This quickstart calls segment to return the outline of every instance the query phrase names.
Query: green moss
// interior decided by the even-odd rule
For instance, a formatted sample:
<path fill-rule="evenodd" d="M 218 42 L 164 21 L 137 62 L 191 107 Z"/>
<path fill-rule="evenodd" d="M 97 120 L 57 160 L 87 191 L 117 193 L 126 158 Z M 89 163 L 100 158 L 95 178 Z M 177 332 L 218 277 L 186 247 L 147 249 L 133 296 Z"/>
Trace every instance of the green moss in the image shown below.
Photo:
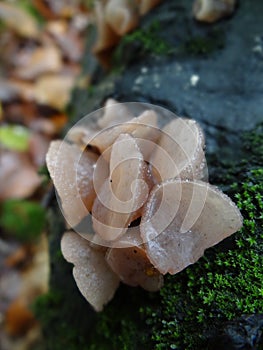
<path fill-rule="evenodd" d="M 25 242 L 32 241 L 38 238 L 43 231 L 45 224 L 45 212 L 43 207 L 36 202 L 25 200 L 11 199 L 2 203 L 1 208 L 0 226 L 7 232 L 11 235 L 15 236 L 18 240 Z"/>
<path fill-rule="evenodd" d="M 121 349 L 134 350 L 134 342 L 138 348 L 162 350 L 163 349 L 206 349 L 209 336 L 222 333 L 227 321 L 236 319 L 244 314 L 263 313 L 262 299 L 263 295 L 263 229 L 263 205 L 262 201 L 263 191 L 263 170 L 258 164 L 258 158 L 261 153 L 263 141 L 261 125 L 254 132 L 244 135 L 246 149 L 250 152 L 255 150 L 257 157 L 249 156 L 247 161 L 242 161 L 232 169 L 226 181 L 230 183 L 239 176 L 239 172 L 242 171 L 241 180 L 228 187 L 228 192 L 233 198 L 239 207 L 244 218 L 244 226 L 240 231 L 214 248 L 210 248 L 200 260 L 175 276 L 166 276 L 165 284 L 160 293 L 148 294 L 148 299 L 142 300 L 138 298 L 132 307 L 136 319 L 132 317 L 122 322 L 124 313 L 128 314 L 127 305 L 123 304 L 121 313 L 118 304 L 119 294 L 115 298 L 112 304 L 102 313 L 98 315 L 95 330 L 97 337 L 92 339 L 92 349 L 105 349 L 99 346 L 103 337 L 108 349 L 117 349 L 116 344 L 122 344 Z M 145 336 L 138 341 L 141 334 Z"/>
<path fill-rule="evenodd" d="M 126 35 L 122 38 L 120 43 L 115 51 L 113 55 L 113 62 L 115 66 L 119 67 L 127 59 L 126 55 L 127 56 L 138 57 L 138 55 L 154 54 L 158 56 L 163 55 L 169 55 L 173 53 L 174 49 L 172 45 L 168 42 L 167 42 L 165 38 L 161 37 L 160 32 L 160 23 L 155 20 L 149 25 L 145 28 L 135 30 L 130 34 Z M 133 53 L 131 56 L 131 51 Z"/>
<path fill-rule="evenodd" d="M 217 30 L 212 30 L 204 36 L 198 36 L 192 37 L 186 41 L 183 48 L 184 50 L 187 54 L 196 55 L 205 55 L 210 54 L 215 51 L 224 47 L 225 38 L 222 32 Z"/>
<path fill-rule="evenodd" d="M 53 249 L 53 268 L 60 279 L 53 278 L 53 284 L 62 292 L 60 297 L 50 294 L 37 301 L 37 314 L 44 325 L 48 350 L 76 349 L 103 350 L 128 350 L 143 349 L 147 350 L 186 349 L 207 349 L 207 343 L 209 338 L 224 332 L 225 325 L 230 320 L 234 320 L 245 314 L 263 313 L 263 270 L 263 213 L 263 170 L 259 163 L 262 156 L 263 134 L 261 125 L 251 133 L 244 135 L 243 143 L 248 154 L 247 159 L 232 167 L 226 176 L 217 178 L 217 184 L 221 180 L 228 193 L 235 201 L 242 212 L 245 224 L 241 230 L 215 247 L 208 249 L 203 257 L 195 264 L 190 266 L 175 276 L 166 275 L 164 288 L 158 293 L 149 293 L 141 289 L 121 285 L 112 301 L 107 305 L 102 313 L 92 313 L 86 301 L 80 296 L 72 277 L 72 267 L 62 259 L 58 259 L 60 238 L 54 233 L 57 243 Z M 227 174 L 222 171 L 221 175 Z"/>
<path fill-rule="evenodd" d="M 89 348 L 84 338 L 80 333 L 78 329 L 71 326 L 71 324 L 60 318 L 59 310 L 65 309 L 65 302 L 62 291 L 52 290 L 46 294 L 38 297 L 32 306 L 33 311 L 37 318 L 41 323 L 43 327 L 49 330 L 48 336 L 45 339 L 45 349 L 60 350 L 64 349 L 75 350 L 80 349 L 84 350 L 88 350 Z"/>
<path fill-rule="evenodd" d="M 244 218 L 244 224 L 242 229 L 227 240 L 216 247 L 208 250 L 204 256 L 199 262 L 189 267 L 176 276 L 167 276 L 165 286 L 161 291 L 161 303 L 158 309 L 146 308 L 144 312 L 152 329 L 152 339 L 155 344 L 155 349 L 168 349 L 172 344 L 175 348 L 188 349 L 205 348 L 205 344 L 210 335 L 223 331 L 223 325 L 229 320 L 233 320 L 246 314 L 263 313 L 263 272 L 262 268 L 263 264 L 263 168 L 258 166 L 258 157 L 262 157 L 263 134 L 260 126 L 252 133 L 245 135 L 247 142 L 246 146 L 251 152 L 255 147 L 256 157 L 250 157 L 248 161 L 242 161 L 240 165 L 236 167 L 236 174 L 232 171 L 230 178 L 237 177 L 242 168 L 242 180 L 231 186 L 230 194 L 235 197 L 236 202 L 241 211 Z"/>
<path fill-rule="evenodd" d="M 125 285 L 121 285 L 111 303 L 105 307 L 104 311 L 96 315 L 94 327 L 91 333 L 92 335 L 89 340 L 90 346 L 90 350 L 102 350 L 106 349 L 117 350 L 121 349 L 128 350 L 135 350 L 140 349 L 143 347 L 149 348 L 151 340 L 147 335 L 145 320 L 140 311 L 140 305 L 142 306 L 150 302 L 152 297 L 152 294 L 138 288 L 131 288 Z"/>

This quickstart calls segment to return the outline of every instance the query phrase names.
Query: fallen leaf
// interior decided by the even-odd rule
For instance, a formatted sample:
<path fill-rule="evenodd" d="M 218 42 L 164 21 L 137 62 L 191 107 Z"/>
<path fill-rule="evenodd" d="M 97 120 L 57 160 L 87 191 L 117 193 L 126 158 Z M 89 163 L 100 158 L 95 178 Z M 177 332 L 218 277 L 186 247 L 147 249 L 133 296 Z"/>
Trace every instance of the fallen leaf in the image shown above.
<path fill-rule="evenodd" d="M 62 61 L 61 54 L 58 48 L 50 45 L 45 47 L 40 47 L 33 50 L 25 50 L 19 53 L 18 57 L 16 58 L 14 62 L 18 67 L 14 72 L 14 76 L 23 79 L 28 80 L 33 79 L 40 75 L 44 73 L 51 73 L 49 72 L 55 73 L 61 70 L 62 66 Z"/>
<path fill-rule="evenodd" d="M 33 16 L 21 8 L 16 4 L 12 4 L 4 2 L 0 2 L 0 17 L 8 27 L 12 29 L 20 35 L 24 37 L 31 38 L 36 38 L 39 34 L 37 23 Z"/>
<path fill-rule="evenodd" d="M 39 133 L 32 133 L 32 134 L 29 141 L 29 154 L 31 155 L 33 163 L 37 168 L 44 165 L 45 163 L 45 159 L 48 148 L 50 143 L 50 139 Z"/>
<path fill-rule="evenodd" d="M 4 80 L 0 81 L 0 95 L 1 93 L 1 88 L 2 90 L 3 96 L 2 101 L 9 101 L 14 98 L 17 97 L 17 98 L 21 98 L 27 101 L 33 101 L 35 98 L 35 83 L 30 82 L 26 82 L 22 80 L 12 79 L 8 80 Z M 1 99 L 1 94 L 0 97 Z"/>
<path fill-rule="evenodd" d="M 41 184 L 41 180 L 36 171 L 36 170 L 30 162 L 29 156 L 24 153 L 19 153 L 12 151 L 1 151 L 0 156 L 1 165 L 0 180 L 0 200 L 4 200 L 10 198 L 24 198 L 29 196 L 33 194 L 37 187 Z"/>
<path fill-rule="evenodd" d="M 57 17 L 57 15 L 53 13 L 46 3 L 45 1 L 41 0 L 34 0 L 32 1 L 33 5 L 37 10 L 44 18 L 49 19 L 47 20 L 53 19 Z"/>
<path fill-rule="evenodd" d="M 11 268 L 11 267 L 15 268 L 25 264 L 26 260 L 27 262 L 29 258 L 30 260 L 31 254 L 30 247 L 27 245 L 24 245 L 20 246 L 12 253 L 5 259 L 5 265 Z"/>
<path fill-rule="evenodd" d="M 21 151 L 27 151 L 29 147 L 29 141 L 30 133 L 28 129 L 19 125 L 14 125 L 16 126 L 10 125 L 5 125 L 0 127 L 0 147 L 1 145 L 8 149 L 12 150 Z"/>
<path fill-rule="evenodd" d="M 7 311 L 5 317 L 5 326 L 6 330 L 10 335 L 15 336 L 19 336 L 23 335 L 31 328 L 36 324 L 36 321 L 33 314 L 28 308 L 25 303 L 25 302 L 19 299 L 17 299 L 13 302 L 12 302 Z"/>
<path fill-rule="evenodd" d="M 30 122 L 29 126 L 31 130 L 41 133 L 48 136 L 54 136 L 60 132 L 67 122 L 68 118 L 65 114 L 61 113 L 59 114 L 55 114 L 47 118 L 40 117 L 35 119 Z"/>
<path fill-rule="evenodd" d="M 83 41 L 81 41 L 77 31 L 71 28 L 67 22 L 62 20 L 58 21 L 53 21 L 47 24 L 47 29 L 54 38 L 66 57 L 72 61 L 77 62 L 81 59 L 83 51 Z"/>
<path fill-rule="evenodd" d="M 53 75 L 44 75 L 38 79 L 35 85 L 35 99 L 38 103 L 47 105 L 59 110 L 63 110 L 66 106 L 70 99 L 71 91 L 74 85 L 75 78 L 73 76 Z"/>

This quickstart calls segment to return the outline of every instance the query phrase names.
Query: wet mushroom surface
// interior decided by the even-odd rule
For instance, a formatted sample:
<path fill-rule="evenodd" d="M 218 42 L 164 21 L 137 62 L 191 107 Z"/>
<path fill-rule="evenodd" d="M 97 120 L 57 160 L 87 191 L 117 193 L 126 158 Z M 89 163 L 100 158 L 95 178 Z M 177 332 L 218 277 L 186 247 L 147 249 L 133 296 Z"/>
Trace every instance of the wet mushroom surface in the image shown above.
<path fill-rule="evenodd" d="M 164 274 L 176 274 L 199 259 L 207 248 L 211 247 L 240 229 L 242 225 L 242 217 L 239 210 L 229 197 L 207 182 L 206 166 L 204 150 L 205 144 L 204 135 L 199 125 L 195 121 L 175 116 L 162 130 L 157 126 L 161 111 L 148 104 L 139 112 L 129 104 L 119 104 L 111 98 L 106 104 L 101 116 L 90 130 L 87 124 L 73 127 L 76 133 L 69 132 L 69 138 L 51 143 L 47 156 L 47 164 L 60 200 L 60 206 L 66 220 L 76 230 L 64 233 L 61 245 L 63 254 L 66 260 L 74 264 L 73 275 L 80 291 L 96 311 L 100 311 L 112 299 L 120 281 L 131 286 L 140 286 L 149 291 L 157 291 L 162 287 Z M 77 224 L 89 218 L 90 224 L 84 225 L 84 231 L 78 232 Z"/>

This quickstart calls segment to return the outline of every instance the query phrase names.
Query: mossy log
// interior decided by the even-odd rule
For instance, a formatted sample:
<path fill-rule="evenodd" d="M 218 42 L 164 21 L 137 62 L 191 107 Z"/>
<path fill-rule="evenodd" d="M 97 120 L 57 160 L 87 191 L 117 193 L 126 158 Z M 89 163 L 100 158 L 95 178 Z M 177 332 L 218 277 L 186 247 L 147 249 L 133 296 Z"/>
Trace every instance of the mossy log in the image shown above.
<path fill-rule="evenodd" d="M 50 291 L 47 295 L 39 298 L 34 306 L 37 315 L 42 322 L 48 350 L 76 349 L 103 350 L 127 349 L 263 349 L 262 331 L 263 327 L 263 203 L 263 125 L 263 75 L 262 52 L 256 46 L 263 48 L 263 24 L 262 20 L 263 2 L 247 0 L 240 1 L 237 11 L 232 18 L 210 25 L 200 25 L 191 18 L 191 0 L 178 0 L 164 3 L 145 18 L 137 31 L 124 38 L 113 56 L 113 71 L 105 74 L 88 52 L 85 57 L 84 70 L 93 77 L 92 86 L 87 90 L 75 90 L 69 110 L 72 115 L 72 123 L 101 105 L 107 97 L 113 97 L 121 101 L 140 101 L 158 104 L 187 117 L 197 119 L 204 129 L 207 141 L 207 151 L 211 182 L 227 192 L 238 205 L 245 219 L 243 229 L 214 248 L 210 248 L 198 262 L 174 276 L 166 276 L 164 288 L 158 293 L 148 293 L 139 288 L 134 288 L 122 285 L 112 300 L 102 313 L 96 314 L 78 291 L 71 273 L 72 266 L 63 259 L 60 249 L 60 239 L 65 227 L 54 197 L 50 202 L 49 219 L 51 266 Z M 190 84 L 193 74 L 199 78 L 196 85 Z"/>

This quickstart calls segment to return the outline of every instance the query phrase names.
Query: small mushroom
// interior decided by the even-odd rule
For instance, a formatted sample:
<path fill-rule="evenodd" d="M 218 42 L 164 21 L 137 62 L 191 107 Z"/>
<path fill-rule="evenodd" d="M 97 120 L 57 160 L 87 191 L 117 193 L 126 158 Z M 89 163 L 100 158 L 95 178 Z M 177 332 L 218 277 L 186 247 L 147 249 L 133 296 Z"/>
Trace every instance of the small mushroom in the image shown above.
<path fill-rule="evenodd" d="M 224 194 L 216 188 L 206 183 L 199 181 L 188 181 L 172 180 L 163 183 L 155 187 L 150 195 L 144 212 L 142 216 L 141 225 L 142 238 L 145 243 L 147 254 L 152 264 L 162 273 L 176 274 L 189 265 L 194 263 L 203 255 L 204 250 L 216 244 L 241 228 L 242 224 L 242 217 L 238 209 L 228 196 Z"/>
<path fill-rule="evenodd" d="M 97 25 L 98 35 L 97 41 L 94 48 L 94 53 L 98 55 L 105 51 L 110 49 L 119 43 L 121 37 L 135 28 L 136 28 L 139 23 L 140 16 L 144 15 L 151 9 L 160 3 L 162 0 L 137 0 L 133 1 L 129 0 L 108 0 L 104 1 L 95 1 L 94 12 Z"/>
<path fill-rule="evenodd" d="M 222 18 L 230 16 L 233 12 L 235 8 L 236 2 L 236 0 L 197 0 L 194 2 L 193 9 L 193 13 L 196 20 L 203 22 L 212 23 L 217 21 L 221 19 Z"/>
<path fill-rule="evenodd" d="M 107 22 L 105 18 L 105 15 L 103 5 L 100 1 L 96 1 L 95 3 L 94 10 L 98 34 L 97 42 L 96 43 L 93 49 L 94 53 L 97 54 L 101 52 L 111 48 L 116 45 L 119 41 L 120 40 L 120 36 L 115 32 Z"/>
<path fill-rule="evenodd" d="M 138 26 L 139 20 L 139 15 L 137 11 L 136 5 L 134 1 L 126 0 L 109 0 L 105 7 L 105 18 L 107 22 L 111 27 L 114 31 L 116 33 L 121 36 L 125 35 L 127 33 L 133 29 Z"/>
<path fill-rule="evenodd" d="M 93 250 L 90 246 L 88 241 L 84 239 L 74 232 L 70 231 L 65 233 L 62 238 L 61 245 L 61 249 L 64 256 L 67 261 L 74 264 L 73 273 L 74 278 L 79 289 L 82 294 L 93 307 L 97 311 L 102 311 L 104 305 L 108 303 L 112 299 L 119 284 L 119 278 L 110 268 L 108 264 L 106 263 L 103 252 L 98 250 Z"/>
<path fill-rule="evenodd" d="M 95 165 L 98 157 L 94 154 L 86 151 L 82 153 L 78 146 L 59 141 L 53 141 L 50 145 L 50 147 L 46 157 L 47 166 L 56 189 L 61 201 L 62 208 L 65 217 L 72 227 L 78 224 L 91 210 L 95 195 L 93 184 L 93 174 Z"/>

